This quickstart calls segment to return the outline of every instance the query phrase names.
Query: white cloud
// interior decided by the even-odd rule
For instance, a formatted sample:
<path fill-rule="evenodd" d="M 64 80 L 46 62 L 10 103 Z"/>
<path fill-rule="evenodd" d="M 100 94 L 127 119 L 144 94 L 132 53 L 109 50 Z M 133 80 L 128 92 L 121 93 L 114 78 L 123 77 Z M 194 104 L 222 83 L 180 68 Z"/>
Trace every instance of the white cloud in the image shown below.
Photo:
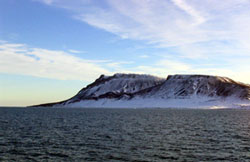
<path fill-rule="evenodd" d="M 53 0 L 44 0 L 42 1 L 48 5 L 51 5 L 53 2 Z"/>
<path fill-rule="evenodd" d="M 76 0 L 72 1 L 62 0 L 53 0 L 52 5 L 68 9 L 74 13 L 76 18 L 95 27 L 102 29 L 120 36 L 122 38 L 141 40 L 145 40 L 149 43 L 159 47 L 177 46 L 177 48 L 182 48 L 182 46 L 194 48 L 196 52 L 193 57 L 197 56 L 199 57 L 208 51 L 207 45 L 201 46 L 194 46 L 195 43 L 204 43 L 212 41 L 226 41 L 236 42 L 240 48 L 248 48 L 248 55 L 250 50 L 248 46 L 250 43 L 250 15 L 250 2 L 247 0 L 226 0 L 222 1 L 214 0 L 173 0 L 169 1 L 161 0 L 125 0 L 105 0 L 101 3 L 95 0 Z M 47 0 L 39 0 L 45 3 L 47 3 Z M 224 51 L 225 56 L 227 51 Z"/>
<path fill-rule="evenodd" d="M 84 51 L 80 51 L 71 49 L 67 50 L 71 53 L 79 54 L 80 53 L 87 53 Z"/>
<path fill-rule="evenodd" d="M 186 12 L 195 19 L 195 24 L 200 24 L 204 22 L 205 22 L 205 18 L 200 15 L 200 13 L 199 13 L 191 6 L 184 0 L 172 0 L 173 2 L 173 3 Z"/>
<path fill-rule="evenodd" d="M 228 76 L 234 79 L 250 83 L 248 73 L 250 57 L 250 0 L 225 0 L 221 1 L 215 0 L 141 0 L 104 0 L 101 2 L 97 0 L 75 0 L 71 1 L 65 0 L 37 0 L 43 2 L 52 6 L 64 8 L 72 11 L 73 17 L 94 27 L 110 32 L 119 36 L 124 39 L 145 40 L 150 47 L 158 47 L 165 48 L 175 59 L 167 59 L 159 60 L 154 63 L 141 65 L 137 65 L 126 69 L 124 65 L 118 63 L 106 61 L 103 66 L 98 65 L 97 68 L 105 71 L 105 68 L 110 69 L 120 70 L 120 72 L 130 72 L 147 73 L 164 76 L 171 73 L 197 73 Z M 25 59 L 34 59 L 42 49 L 27 49 L 18 47 L 9 49 L 13 52 L 18 52 L 15 50 L 28 50 L 30 54 L 36 52 L 34 57 L 23 55 L 21 51 L 21 56 L 29 57 Z M 97 66 L 97 60 L 83 60 L 73 59 L 70 57 L 71 62 L 82 62 Z M 196 60 L 196 63 L 189 63 L 189 59 Z M 65 55 L 57 51 L 53 51 L 60 55 Z M 47 58 L 43 60 L 50 63 Z M 210 67 L 204 66 L 211 63 Z M 149 52 L 146 54 L 152 56 Z"/>
<path fill-rule="evenodd" d="M 164 66 L 156 66 L 158 65 L 150 66 L 139 66 L 132 69 L 134 70 L 128 70 L 123 72 L 135 73 L 144 74 L 149 74 L 159 76 L 165 78 L 166 78 L 167 75 L 184 74 L 192 74 L 211 75 L 228 77 L 235 80 L 236 81 L 238 81 L 250 84 L 249 71 L 246 69 L 239 70 L 241 69 L 230 70 L 225 68 L 215 68 L 217 67 L 211 68 L 196 68 L 194 67 L 195 66 L 183 64 L 184 67 L 188 66 L 191 68 L 188 70 L 182 69 L 178 66 L 172 65 L 173 66 L 170 65 L 166 67 Z"/>
<path fill-rule="evenodd" d="M 157 65 L 162 67 L 163 69 L 167 69 L 172 72 L 175 71 L 175 72 L 180 71 L 184 71 L 186 72 L 191 70 L 191 69 L 190 65 L 180 62 L 172 60 L 162 60 L 158 62 Z"/>
<path fill-rule="evenodd" d="M 182 74 L 193 74 L 212 75 L 228 77 L 235 80 L 236 81 L 238 81 L 250 84 L 250 79 L 248 69 L 250 69 L 250 65 L 249 64 L 250 58 L 246 59 L 241 59 L 239 58 L 226 60 L 226 62 L 210 62 L 205 59 L 203 61 L 193 62 L 189 62 L 185 59 L 181 61 L 179 58 L 174 57 L 170 57 L 158 56 L 159 60 L 150 64 L 144 65 L 135 65 L 131 67 L 127 68 L 121 67 L 119 71 L 121 72 L 130 73 L 149 74 L 154 75 L 165 78 L 169 75 Z M 241 64 L 241 66 L 238 65 Z"/>
<path fill-rule="evenodd" d="M 98 64 L 93 60 L 87 60 L 73 56 L 63 51 L 54 51 L 45 49 L 37 48 L 31 48 L 23 44 L 16 44 L 4 43 L 0 45 L 0 72 L 5 73 L 19 74 L 50 78 L 66 80 L 76 80 L 91 81 L 97 78 L 101 74 L 110 74 L 110 72 L 103 67 L 100 63 L 100 60 L 96 60 Z"/>
<path fill-rule="evenodd" d="M 149 58 L 149 55 L 143 54 L 145 55 L 141 55 L 138 57 L 143 58 Z"/>
<path fill-rule="evenodd" d="M 212 75 L 227 76 L 239 81 L 250 83 L 250 79 L 248 76 L 249 63 L 250 59 L 237 58 L 233 60 L 232 59 L 228 60 L 228 65 L 231 66 L 237 62 L 241 62 L 241 66 L 233 66 L 230 70 L 226 67 L 213 64 L 209 64 L 204 68 L 205 63 L 200 63 L 196 65 L 191 63 L 187 63 L 182 61 L 178 61 L 178 58 L 165 57 L 161 57 L 160 61 L 153 62 L 149 65 L 138 65 L 131 61 L 121 61 L 115 62 L 111 60 L 88 60 L 73 56 L 66 52 L 62 51 L 57 51 L 38 48 L 32 48 L 23 44 L 13 44 L 5 42 L 0 43 L 0 73 L 20 74 L 33 76 L 66 80 L 81 80 L 90 82 L 96 79 L 101 74 L 111 75 L 116 72 L 150 74 L 166 78 L 169 74 L 203 74 Z M 126 65 L 130 65 L 127 68 Z"/>

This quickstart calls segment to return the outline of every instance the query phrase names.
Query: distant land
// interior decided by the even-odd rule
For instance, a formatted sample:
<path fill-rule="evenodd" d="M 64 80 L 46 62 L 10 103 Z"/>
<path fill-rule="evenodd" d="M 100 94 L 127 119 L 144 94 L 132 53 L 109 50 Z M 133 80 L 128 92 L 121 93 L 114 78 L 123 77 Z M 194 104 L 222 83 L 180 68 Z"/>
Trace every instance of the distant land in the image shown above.
<path fill-rule="evenodd" d="M 250 85 L 235 81 L 226 77 L 203 75 L 170 75 L 166 78 L 161 78 L 150 75 L 132 74 L 126 74 L 118 73 L 111 76 L 102 75 L 92 83 L 79 91 L 76 95 L 69 99 L 61 102 L 49 103 L 32 106 L 33 107 L 71 107 L 94 108 L 212 108 L 250 108 Z"/>

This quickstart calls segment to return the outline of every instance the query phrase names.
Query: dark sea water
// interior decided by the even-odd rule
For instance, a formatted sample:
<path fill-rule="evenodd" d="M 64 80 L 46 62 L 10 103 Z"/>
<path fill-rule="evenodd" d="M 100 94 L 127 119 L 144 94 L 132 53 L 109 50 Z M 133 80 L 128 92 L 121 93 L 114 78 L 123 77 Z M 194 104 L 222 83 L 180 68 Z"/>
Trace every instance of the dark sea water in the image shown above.
<path fill-rule="evenodd" d="M 207 161 L 250 161 L 250 110 L 201 110 L 179 109 L 82 109 L 22 108 L 0 108 L 0 161 L 106 161 Z"/>

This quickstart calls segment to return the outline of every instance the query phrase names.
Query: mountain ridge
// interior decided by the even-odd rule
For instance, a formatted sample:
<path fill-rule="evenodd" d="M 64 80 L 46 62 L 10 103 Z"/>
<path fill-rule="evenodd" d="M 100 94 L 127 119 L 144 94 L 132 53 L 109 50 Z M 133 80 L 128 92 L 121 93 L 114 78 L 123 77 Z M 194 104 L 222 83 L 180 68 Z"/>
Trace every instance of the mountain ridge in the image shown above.
<path fill-rule="evenodd" d="M 180 105 L 174 101 L 176 101 L 185 104 L 181 107 L 185 106 L 200 107 L 198 106 L 207 104 L 211 107 L 216 106 L 230 105 L 229 104 L 233 105 L 247 104 L 250 100 L 250 85 L 235 81 L 229 78 L 225 77 L 205 75 L 183 75 L 179 74 L 175 75 L 170 75 L 165 79 L 149 75 L 127 74 L 118 73 L 111 76 L 102 75 L 93 82 L 79 91 L 76 95 L 69 99 L 64 101 L 53 103 L 43 104 L 34 106 L 49 107 L 49 106 L 56 107 L 62 106 L 67 107 L 116 107 L 114 106 L 123 107 L 164 107 L 171 107 Z M 212 101 L 216 101 L 213 106 Z"/>

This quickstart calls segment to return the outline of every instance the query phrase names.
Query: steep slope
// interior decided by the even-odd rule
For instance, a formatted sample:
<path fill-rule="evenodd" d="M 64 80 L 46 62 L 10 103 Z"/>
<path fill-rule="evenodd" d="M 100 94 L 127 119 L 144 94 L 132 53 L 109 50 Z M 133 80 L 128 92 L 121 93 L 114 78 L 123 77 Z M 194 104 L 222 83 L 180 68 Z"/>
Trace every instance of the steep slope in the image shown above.
<path fill-rule="evenodd" d="M 157 87 L 139 92 L 137 95 L 141 97 L 148 98 L 165 98 L 163 99 L 174 98 L 181 99 L 195 97 L 193 96 L 204 97 L 219 97 L 224 98 L 229 97 L 233 97 L 241 99 L 250 99 L 250 86 L 242 83 L 233 81 L 233 80 L 226 77 L 213 76 L 203 75 L 170 75 L 165 82 Z"/>
<path fill-rule="evenodd" d="M 55 106 L 62 107 L 60 106 L 71 107 L 113 107 L 117 108 L 126 107 L 160 107 L 164 108 L 169 107 L 177 107 L 206 108 L 215 108 L 238 107 L 244 105 L 250 106 L 250 85 L 244 84 L 225 77 L 202 75 L 170 75 L 166 80 L 148 75 L 126 74 L 116 74 L 112 76 L 101 76 L 93 83 L 84 88 L 75 96 L 68 100 L 56 103 L 41 105 L 39 106 Z"/>
<path fill-rule="evenodd" d="M 81 90 L 73 97 L 65 101 L 54 103 L 45 104 L 39 105 L 37 106 L 47 106 L 62 105 L 66 105 L 72 103 L 78 102 L 84 100 L 97 100 L 101 98 L 115 98 L 122 97 L 126 95 L 128 96 L 132 96 L 132 94 L 147 88 L 156 86 L 157 85 L 162 84 L 166 79 L 161 78 L 150 75 L 130 74 L 125 74 L 117 73 L 112 76 L 108 76 L 102 75 L 91 84 Z"/>
<path fill-rule="evenodd" d="M 134 93 L 146 88 L 154 86 L 164 82 L 166 80 L 164 79 L 148 75 L 130 74 L 116 74 L 112 76 L 106 76 L 102 75 L 92 84 L 91 84 L 85 88 L 82 89 L 77 95 L 77 97 L 84 98 L 98 97 L 99 96 L 104 94 L 108 92 L 119 93 Z"/>

